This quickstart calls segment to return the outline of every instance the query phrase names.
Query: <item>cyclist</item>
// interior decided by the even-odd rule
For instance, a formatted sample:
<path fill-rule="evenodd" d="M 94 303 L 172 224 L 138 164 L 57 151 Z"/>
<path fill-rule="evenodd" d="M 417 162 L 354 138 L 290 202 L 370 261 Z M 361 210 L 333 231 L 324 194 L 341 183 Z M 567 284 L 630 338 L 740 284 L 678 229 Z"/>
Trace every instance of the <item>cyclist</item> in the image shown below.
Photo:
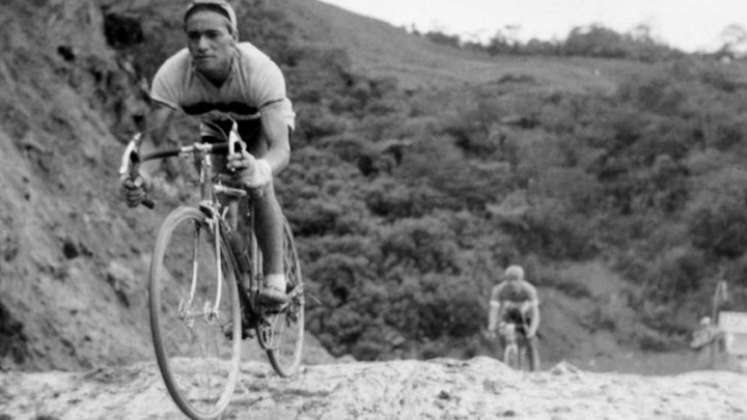
<path fill-rule="evenodd" d="M 491 338 L 495 338 L 495 332 L 500 323 L 508 322 L 521 326 L 528 341 L 531 356 L 530 367 L 533 371 L 540 366 L 536 342 L 536 334 L 540 323 L 539 302 L 536 288 L 524 279 L 524 269 L 518 265 L 511 265 L 506 269 L 504 274 L 505 280 L 492 289 L 488 315 L 488 333 Z"/>
<path fill-rule="evenodd" d="M 201 118 L 200 135 L 204 141 L 225 140 L 235 120 L 239 135 L 247 145 L 248 150 L 225 158 L 215 158 L 213 163 L 218 173 L 230 173 L 254 194 L 255 231 L 262 254 L 265 273 L 260 299 L 267 303 L 282 303 L 287 299 L 282 250 L 282 217 L 273 186 L 273 177 L 288 164 L 290 152 L 290 138 L 294 125 L 294 114 L 290 100 L 286 96 L 285 80 L 279 67 L 265 54 L 248 42 L 239 42 L 236 14 L 233 8 L 224 0 L 195 0 L 189 4 L 182 18 L 188 46 L 163 62 L 153 79 L 150 95 L 157 106 L 148 118 L 148 126 L 153 129 L 144 131 L 154 142 L 165 137 L 170 119 L 177 110 Z M 134 180 L 126 176 L 122 180 L 122 190 L 128 206 L 134 207 L 143 202 L 151 183 L 140 173 Z"/>

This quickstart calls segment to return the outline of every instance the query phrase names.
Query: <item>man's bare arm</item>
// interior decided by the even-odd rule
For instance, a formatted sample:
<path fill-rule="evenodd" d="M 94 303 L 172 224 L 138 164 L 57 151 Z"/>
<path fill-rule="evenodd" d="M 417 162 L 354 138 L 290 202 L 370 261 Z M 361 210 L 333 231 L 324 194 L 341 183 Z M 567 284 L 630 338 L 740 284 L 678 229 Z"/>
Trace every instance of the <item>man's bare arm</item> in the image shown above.
<path fill-rule="evenodd" d="M 143 132 L 143 142 L 140 148 L 141 152 L 148 151 L 163 145 L 166 140 L 170 126 L 170 122 L 176 112 L 175 110 L 169 107 L 161 105 L 157 105 L 149 112 Z M 140 171 L 146 180 L 151 180 L 153 174 L 157 169 L 159 164 L 155 163 L 146 163 L 140 167 Z"/>
<path fill-rule="evenodd" d="M 268 142 L 268 151 L 262 158 L 266 160 L 272 170 L 273 174 L 276 174 L 288 165 L 290 157 L 290 130 L 287 124 L 287 118 L 281 110 L 272 106 L 262 111 L 261 115 L 263 132 Z"/>
<path fill-rule="evenodd" d="M 528 334 L 530 337 L 536 335 L 540 322 L 540 312 L 538 306 L 538 302 L 534 301 L 532 305 L 530 310 L 531 314 L 530 318 L 531 318 Z"/>
<path fill-rule="evenodd" d="M 496 329 L 500 312 L 500 302 L 491 300 L 490 304 L 489 313 L 489 317 L 488 330 L 493 331 Z"/>
<path fill-rule="evenodd" d="M 497 286 L 492 289 L 491 294 L 489 305 L 488 318 L 488 331 L 493 331 L 496 329 L 499 318 L 501 306 L 501 302 L 499 300 L 499 296 L 500 286 Z"/>
<path fill-rule="evenodd" d="M 176 111 L 174 109 L 161 105 L 157 105 L 148 116 L 146 124 L 145 139 L 150 138 L 153 145 L 158 147 L 167 137 L 171 120 Z"/>

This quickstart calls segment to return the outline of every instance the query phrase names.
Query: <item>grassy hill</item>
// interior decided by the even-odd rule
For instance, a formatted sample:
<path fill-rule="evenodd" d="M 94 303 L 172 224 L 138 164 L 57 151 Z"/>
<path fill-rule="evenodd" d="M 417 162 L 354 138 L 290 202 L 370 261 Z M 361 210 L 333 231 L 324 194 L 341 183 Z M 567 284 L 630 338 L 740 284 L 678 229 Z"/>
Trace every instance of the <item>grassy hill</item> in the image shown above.
<path fill-rule="evenodd" d="M 289 19 L 307 42 L 340 47 L 348 53 L 353 69 L 358 72 L 376 77 L 395 77 L 403 88 L 452 86 L 464 83 L 482 83 L 496 81 L 506 77 L 529 76 L 546 88 L 577 91 L 598 90 L 609 91 L 614 89 L 621 80 L 633 74 L 645 71 L 651 66 L 630 61 L 583 58 L 488 56 L 484 54 L 456 49 L 436 44 L 379 20 L 354 14 L 338 7 L 318 1 L 282 0 L 278 7 L 286 11 Z"/>

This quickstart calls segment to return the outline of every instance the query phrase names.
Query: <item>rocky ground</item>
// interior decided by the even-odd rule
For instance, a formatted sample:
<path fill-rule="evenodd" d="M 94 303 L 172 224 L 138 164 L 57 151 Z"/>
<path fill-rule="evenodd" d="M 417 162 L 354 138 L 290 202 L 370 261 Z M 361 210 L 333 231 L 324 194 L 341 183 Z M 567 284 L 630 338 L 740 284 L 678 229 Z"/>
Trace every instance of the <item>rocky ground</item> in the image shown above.
<path fill-rule="evenodd" d="M 492 358 L 479 357 L 466 361 L 436 359 L 429 361 L 410 360 L 374 363 L 342 363 L 305 366 L 295 378 L 283 379 L 274 374 L 268 364 L 258 360 L 242 364 L 240 384 L 224 418 L 236 419 L 483 419 L 506 418 L 539 419 L 747 419 L 747 376 L 725 371 L 701 371 L 669 376 L 646 376 L 626 374 L 584 372 L 567 363 L 561 363 L 546 371 L 530 374 L 514 371 Z M 84 372 L 0 373 L 0 419 L 175 419 L 183 417 L 168 396 L 155 363 L 139 363 L 121 367 L 102 367 Z"/>

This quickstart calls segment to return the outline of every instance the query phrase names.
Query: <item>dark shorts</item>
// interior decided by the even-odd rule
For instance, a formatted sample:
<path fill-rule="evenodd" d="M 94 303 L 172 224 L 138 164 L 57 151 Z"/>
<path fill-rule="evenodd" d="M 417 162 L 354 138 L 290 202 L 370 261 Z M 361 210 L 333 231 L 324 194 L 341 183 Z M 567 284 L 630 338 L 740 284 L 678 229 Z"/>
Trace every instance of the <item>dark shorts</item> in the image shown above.
<path fill-rule="evenodd" d="M 516 308 L 511 308 L 505 312 L 502 319 L 504 322 L 511 323 L 517 325 L 517 329 L 523 334 L 526 332 L 525 329 L 530 324 L 530 320 L 529 316 L 523 316 L 520 310 Z"/>
<path fill-rule="evenodd" d="M 262 123 L 260 119 L 254 119 L 252 120 L 242 120 L 237 122 L 239 136 L 246 143 L 247 151 L 256 157 L 261 157 L 266 153 L 268 146 L 262 139 Z M 227 140 L 227 135 L 230 131 L 233 123 L 230 119 L 213 119 L 207 122 L 203 122 L 200 129 L 202 141 L 210 143 L 219 143 Z M 214 155 L 211 159 L 216 173 L 226 173 L 226 156 Z M 217 134 L 222 132 L 224 134 Z"/>
<path fill-rule="evenodd" d="M 254 119 L 250 120 L 242 120 L 237 122 L 238 128 L 238 132 L 241 138 L 247 145 L 251 149 L 257 147 L 262 135 L 262 124 L 261 119 Z M 232 121 L 227 119 L 216 119 L 210 121 L 209 124 L 219 127 L 224 133 L 228 133 L 230 130 L 232 125 Z M 209 142 L 217 142 L 225 140 L 208 136 L 203 139 Z"/>

